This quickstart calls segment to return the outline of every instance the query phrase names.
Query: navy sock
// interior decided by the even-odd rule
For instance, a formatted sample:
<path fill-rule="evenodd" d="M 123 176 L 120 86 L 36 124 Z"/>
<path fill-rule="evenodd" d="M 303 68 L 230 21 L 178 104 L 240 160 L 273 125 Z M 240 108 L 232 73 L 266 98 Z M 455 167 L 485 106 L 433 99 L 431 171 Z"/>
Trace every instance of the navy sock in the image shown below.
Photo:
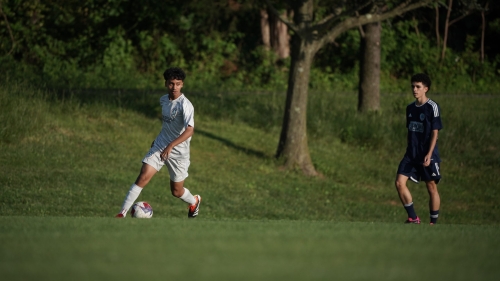
<path fill-rule="evenodd" d="M 437 222 L 437 221 L 439 214 L 439 210 L 435 210 L 437 211 L 430 211 L 430 222 L 434 224 L 438 223 Z"/>
<path fill-rule="evenodd" d="M 415 211 L 413 206 L 413 202 L 412 202 L 408 204 L 404 204 L 404 207 L 408 214 L 408 217 L 414 219 L 418 218 L 417 217 L 417 215 Z"/>

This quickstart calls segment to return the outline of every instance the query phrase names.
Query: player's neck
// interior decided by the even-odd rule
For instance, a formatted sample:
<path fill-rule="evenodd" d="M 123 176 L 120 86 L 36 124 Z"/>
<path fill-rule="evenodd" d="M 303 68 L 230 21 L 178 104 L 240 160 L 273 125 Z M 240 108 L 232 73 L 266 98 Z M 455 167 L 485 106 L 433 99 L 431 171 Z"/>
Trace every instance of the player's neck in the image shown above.
<path fill-rule="evenodd" d="M 420 106 L 426 103 L 429 99 L 429 98 L 424 95 L 424 96 L 417 98 L 415 102 L 417 106 Z"/>
<path fill-rule="evenodd" d="M 179 92 L 180 93 L 174 94 L 176 93 L 169 93 L 169 100 L 175 100 L 181 96 L 183 94 Z"/>

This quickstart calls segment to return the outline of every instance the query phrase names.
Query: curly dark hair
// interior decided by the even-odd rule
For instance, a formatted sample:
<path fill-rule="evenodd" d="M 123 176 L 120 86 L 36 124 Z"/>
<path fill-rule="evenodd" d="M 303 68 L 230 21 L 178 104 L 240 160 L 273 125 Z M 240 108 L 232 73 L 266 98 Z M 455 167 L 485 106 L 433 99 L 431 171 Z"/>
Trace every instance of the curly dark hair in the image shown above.
<path fill-rule="evenodd" d="M 186 76 L 185 72 L 180 68 L 176 67 L 171 67 L 173 68 L 168 68 L 163 74 L 165 80 L 167 81 L 173 79 L 175 79 L 183 81 L 185 80 Z"/>
<path fill-rule="evenodd" d="M 414 75 L 411 78 L 411 83 L 417 82 L 421 82 L 424 86 L 428 88 L 428 92 L 430 90 L 431 86 L 431 81 L 427 74 L 421 73 L 419 73 Z"/>

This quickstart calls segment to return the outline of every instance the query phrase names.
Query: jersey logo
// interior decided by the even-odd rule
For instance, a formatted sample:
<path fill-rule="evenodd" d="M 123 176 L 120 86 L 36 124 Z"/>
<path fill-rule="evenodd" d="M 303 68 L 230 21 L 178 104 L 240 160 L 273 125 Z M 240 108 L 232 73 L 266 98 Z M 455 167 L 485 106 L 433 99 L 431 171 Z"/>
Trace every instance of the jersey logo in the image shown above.
<path fill-rule="evenodd" d="M 414 132 L 418 132 L 422 133 L 424 132 L 424 128 L 423 123 L 419 122 L 412 121 L 409 123 L 408 130 Z"/>
<path fill-rule="evenodd" d="M 433 172 L 431 176 L 435 177 L 437 175 L 434 173 Z"/>
<path fill-rule="evenodd" d="M 167 115 L 163 115 L 162 120 L 163 118 L 163 122 L 170 123 L 176 118 L 180 110 L 179 107 L 179 105 L 178 104 L 171 108 L 169 116 Z"/>
<path fill-rule="evenodd" d="M 426 114 L 422 113 L 420 115 L 420 119 L 422 122 L 425 118 L 425 115 Z"/>
<path fill-rule="evenodd" d="M 411 112 L 408 117 L 412 117 Z"/>

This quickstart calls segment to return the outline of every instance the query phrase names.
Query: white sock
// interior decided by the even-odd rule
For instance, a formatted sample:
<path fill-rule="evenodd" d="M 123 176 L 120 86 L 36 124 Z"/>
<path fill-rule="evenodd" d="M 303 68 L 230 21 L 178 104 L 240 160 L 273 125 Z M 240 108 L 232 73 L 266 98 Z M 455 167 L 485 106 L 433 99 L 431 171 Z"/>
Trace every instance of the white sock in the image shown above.
<path fill-rule="evenodd" d="M 179 198 L 185 202 L 191 205 L 195 204 L 196 203 L 196 199 L 190 192 L 187 188 L 184 188 L 184 194 L 180 197 Z"/>
<path fill-rule="evenodd" d="M 135 184 L 133 184 L 130 189 L 127 195 L 126 196 L 122 206 L 122 209 L 120 213 L 124 215 L 122 216 L 126 216 L 126 214 L 135 201 L 139 196 L 142 190 L 143 189 Z"/>

